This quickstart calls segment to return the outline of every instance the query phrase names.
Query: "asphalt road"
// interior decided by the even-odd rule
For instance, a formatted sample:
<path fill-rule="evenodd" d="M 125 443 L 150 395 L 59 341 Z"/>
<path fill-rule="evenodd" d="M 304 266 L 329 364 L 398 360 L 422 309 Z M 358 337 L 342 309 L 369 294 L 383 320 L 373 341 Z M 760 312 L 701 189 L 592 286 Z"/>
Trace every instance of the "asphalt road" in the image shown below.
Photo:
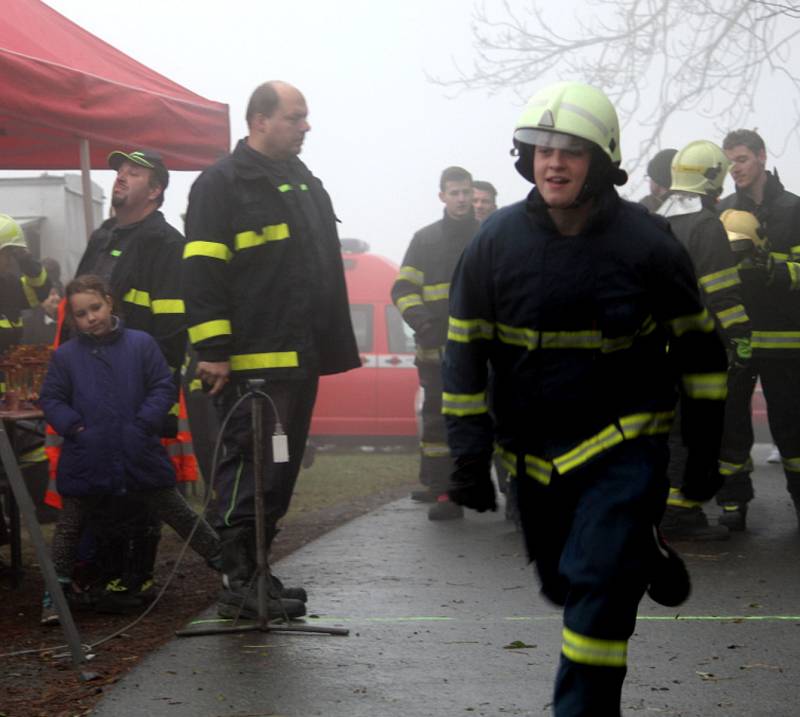
<path fill-rule="evenodd" d="M 561 614 L 539 598 L 531 566 L 527 566 L 518 536 L 502 516 L 469 514 L 463 522 L 430 523 L 425 508 L 404 499 L 356 520 L 311 543 L 276 566 L 276 574 L 304 583 L 311 594 L 310 609 L 320 616 L 306 622 L 350 628 L 349 637 L 268 632 L 177 638 L 141 663 L 110 691 L 92 714 L 105 717 L 258 717 L 267 716 L 383 717 L 549 715 L 553 680 L 560 647 Z M 757 498 L 751 506 L 748 532 L 716 544 L 679 544 L 692 573 L 694 588 L 690 601 L 673 611 L 644 599 L 629 654 L 629 671 L 623 695 L 623 714 L 680 717 L 791 717 L 800 714 L 800 573 L 798 566 L 800 535 L 780 467 L 765 464 L 769 445 L 760 445 L 755 449 Z M 198 624 L 215 624 L 210 612 Z"/>

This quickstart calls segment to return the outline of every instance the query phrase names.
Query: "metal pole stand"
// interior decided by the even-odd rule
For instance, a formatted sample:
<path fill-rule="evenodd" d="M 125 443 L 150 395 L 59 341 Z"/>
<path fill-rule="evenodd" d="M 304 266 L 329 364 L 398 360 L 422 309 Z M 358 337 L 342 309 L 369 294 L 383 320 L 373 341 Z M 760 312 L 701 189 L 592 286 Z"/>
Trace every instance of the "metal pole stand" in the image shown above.
<path fill-rule="evenodd" d="M 305 624 L 271 623 L 268 605 L 269 589 L 268 584 L 269 570 L 267 562 L 266 531 L 264 506 L 263 443 L 263 421 L 265 380 L 261 379 L 250 379 L 248 383 L 248 390 L 253 396 L 252 419 L 254 492 L 256 539 L 256 581 L 258 616 L 256 620 L 232 625 L 209 628 L 187 629 L 176 631 L 176 635 L 181 637 L 250 632 L 282 632 L 320 634 L 343 636 L 349 635 L 349 629 L 323 626 L 313 626 Z"/>

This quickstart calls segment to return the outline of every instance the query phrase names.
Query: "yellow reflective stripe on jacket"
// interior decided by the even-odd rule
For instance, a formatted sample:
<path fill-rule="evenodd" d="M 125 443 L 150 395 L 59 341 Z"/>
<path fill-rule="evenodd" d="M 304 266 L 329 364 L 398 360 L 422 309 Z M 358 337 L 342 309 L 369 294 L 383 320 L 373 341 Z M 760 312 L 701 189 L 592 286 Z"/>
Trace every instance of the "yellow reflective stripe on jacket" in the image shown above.
<path fill-rule="evenodd" d="M 427 302 L 446 300 L 449 298 L 449 294 L 450 282 L 446 283 L 442 283 L 433 285 L 423 285 L 423 300 Z"/>
<path fill-rule="evenodd" d="M 42 287 L 45 283 L 47 279 L 47 274 L 46 269 L 42 268 L 37 276 L 33 277 L 25 275 L 21 276 L 22 283 L 27 286 L 34 288 L 38 288 Z"/>
<path fill-rule="evenodd" d="M 284 368 L 293 368 L 299 366 L 299 358 L 296 351 L 287 351 L 283 352 L 272 352 L 231 355 L 230 362 L 232 371 Z"/>
<path fill-rule="evenodd" d="M 427 349 L 417 346 L 415 353 L 416 358 L 419 362 L 426 363 L 437 363 L 441 361 L 442 355 L 442 348 L 433 348 Z"/>
<path fill-rule="evenodd" d="M 397 298 L 396 305 L 401 314 L 410 308 L 424 305 L 422 298 L 419 294 L 411 294 Z"/>
<path fill-rule="evenodd" d="M 770 252 L 769 255 L 773 260 L 780 262 L 785 262 L 791 258 L 789 253 L 774 252 Z"/>
<path fill-rule="evenodd" d="M 800 473 L 800 457 L 784 458 L 782 456 L 782 462 L 783 468 L 787 471 L 791 472 Z"/>
<path fill-rule="evenodd" d="M 26 282 L 26 277 L 22 277 L 22 286 L 23 292 L 29 307 L 34 308 L 40 304 L 40 300 L 36 294 L 35 290 L 30 286 Z"/>
<path fill-rule="evenodd" d="M 646 412 L 628 415 L 619 418 L 618 423 L 609 425 L 593 436 L 589 437 L 574 448 L 563 454 L 554 458 L 552 462 L 559 474 L 564 474 L 581 466 L 599 454 L 617 445 L 624 440 L 631 440 L 646 435 L 669 434 L 675 414 L 672 410 L 658 413 Z"/>
<path fill-rule="evenodd" d="M 20 466 L 23 467 L 22 464 L 30 464 L 42 462 L 48 460 L 43 444 L 37 447 L 20 455 L 19 458 Z"/>
<path fill-rule="evenodd" d="M 578 467 L 597 455 L 609 449 L 625 440 L 623 433 L 614 425 L 610 425 L 597 434 L 585 440 L 568 452 L 553 459 L 553 463 L 560 474 L 564 474 Z"/>
<path fill-rule="evenodd" d="M 668 494 L 667 505 L 669 506 L 688 509 L 697 508 L 703 505 L 701 502 L 688 499 L 684 497 L 680 489 L 671 487 Z"/>
<path fill-rule="evenodd" d="M 686 316 L 678 317 L 667 322 L 674 335 L 678 337 L 689 331 L 698 331 L 704 333 L 710 333 L 714 331 L 714 322 L 707 310 L 703 309 L 700 313 Z"/>
<path fill-rule="evenodd" d="M 447 338 L 450 340 L 463 343 L 480 340 L 491 340 L 494 335 L 494 325 L 490 322 L 480 319 L 457 319 L 451 316 L 448 322 L 448 331 Z"/>
<path fill-rule="evenodd" d="M 619 667 L 625 667 L 627 660 L 627 640 L 604 640 L 585 636 L 564 627 L 562 634 L 562 654 L 575 663 L 594 666 Z"/>
<path fill-rule="evenodd" d="M 753 349 L 795 349 L 800 348 L 800 332 L 796 331 L 763 331 L 753 330 L 751 340 L 751 345 Z"/>
<path fill-rule="evenodd" d="M 145 291 L 132 288 L 123 297 L 123 301 L 125 302 L 134 304 L 142 307 L 149 308 L 151 305 L 149 293 Z"/>
<path fill-rule="evenodd" d="M 265 243 L 283 240 L 290 237 L 288 224 L 283 223 L 279 224 L 263 226 L 261 232 L 249 231 L 236 234 L 234 243 L 236 251 L 244 250 L 265 244 Z"/>
<path fill-rule="evenodd" d="M 699 283 L 706 293 L 710 294 L 737 285 L 741 283 L 737 267 L 732 267 L 711 274 L 705 275 L 699 278 Z"/>
<path fill-rule="evenodd" d="M 418 286 L 422 287 L 424 283 L 424 273 L 416 268 L 407 265 L 400 268 L 395 282 L 403 281 L 407 281 Z"/>
<path fill-rule="evenodd" d="M 495 443 L 494 450 L 495 454 L 499 460 L 501 465 L 510 475 L 515 477 L 517 474 L 517 461 L 516 456 L 514 453 L 507 451 Z"/>
<path fill-rule="evenodd" d="M 539 340 L 539 332 L 528 328 L 516 327 L 498 323 L 497 325 L 497 337 L 501 342 L 526 348 L 531 351 L 538 347 Z"/>
<path fill-rule="evenodd" d="M 743 305 L 740 304 L 718 312 L 717 316 L 722 327 L 726 329 L 738 323 L 745 323 L 749 321 L 749 318 Z"/>
<path fill-rule="evenodd" d="M 193 344 L 206 339 L 214 337 L 232 334 L 231 322 L 228 320 L 212 320 L 188 328 L 189 339 Z"/>
<path fill-rule="evenodd" d="M 600 331 L 592 330 L 584 330 L 580 331 L 544 331 L 540 333 L 541 339 L 540 344 L 542 348 L 551 349 L 599 349 L 602 344 L 602 336 Z"/>
<path fill-rule="evenodd" d="M 191 392 L 198 391 L 202 391 L 203 387 L 203 382 L 199 379 L 192 379 L 189 383 L 189 391 Z"/>
<path fill-rule="evenodd" d="M 442 413 L 446 415 L 458 416 L 479 415 L 489 412 L 486 402 L 486 391 L 474 394 L 457 394 L 445 392 L 442 393 L 443 402 Z"/>
<path fill-rule="evenodd" d="M 5 317 L 0 320 L 0 329 L 14 329 L 23 327 L 23 322 L 22 318 L 18 319 L 17 321 L 13 321 Z"/>
<path fill-rule="evenodd" d="M 526 475 L 533 478 L 543 485 L 549 485 L 553 471 L 553 463 L 532 455 L 525 454 L 525 465 Z"/>
<path fill-rule="evenodd" d="M 287 183 L 278 186 L 278 190 L 283 193 L 296 189 L 300 191 L 308 191 L 308 187 L 304 182 L 296 186 L 291 186 L 293 185 Z"/>
<path fill-rule="evenodd" d="M 800 258 L 800 245 L 795 245 L 790 248 L 790 254 L 793 259 L 797 259 Z"/>
<path fill-rule="evenodd" d="M 422 455 L 431 458 L 442 458 L 450 456 L 449 446 L 445 443 L 427 442 L 420 442 L 420 447 Z"/>
<path fill-rule="evenodd" d="M 683 387 L 687 395 L 693 399 L 725 400 L 727 396 L 727 372 L 714 372 L 712 373 L 685 374 L 681 377 Z"/>
<path fill-rule="evenodd" d="M 789 273 L 791 284 L 791 289 L 794 290 L 800 288 L 800 268 L 796 262 L 787 262 L 786 265 Z"/>
<path fill-rule="evenodd" d="M 179 299 L 154 299 L 151 304 L 151 309 L 153 314 L 181 314 L 185 313 L 185 306 L 183 300 Z"/>
<path fill-rule="evenodd" d="M 226 244 L 218 242 L 204 241 L 191 241 L 186 244 L 184 249 L 183 260 L 195 256 L 203 256 L 228 262 L 232 259 L 233 254 Z"/>
<path fill-rule="evenodd" d="M 751 458 L 748 458 L 744 463 L 733 463 L 719 459 L 718 463 L 720 475 L 728 476 L 743 472 L 753 472 L 753 464 Z"/>

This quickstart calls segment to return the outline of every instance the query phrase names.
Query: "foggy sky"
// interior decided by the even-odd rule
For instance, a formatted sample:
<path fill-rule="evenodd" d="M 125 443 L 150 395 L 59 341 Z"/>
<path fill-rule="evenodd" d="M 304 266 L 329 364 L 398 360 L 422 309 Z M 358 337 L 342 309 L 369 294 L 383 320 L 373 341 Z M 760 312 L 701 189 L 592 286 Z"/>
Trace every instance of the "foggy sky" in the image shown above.
<path fill-rule="evenodd" d="M 134 3 L 115 0 L 46 0 L 51 7 L 130 56 L 197 93 L 230 106 L 232 143 L 246 134 L 244 111 L 252 88 L 269 79 L 283 79 L 299 87 L 307 98 L 311 128 L 301 157 L 329 190 L 340 220 L 340 236 L 366 239 L 374 250 L 399 262 L 414 230 L 441 217 L 442 206 L 438 199 L 438 176 L 443 168 L 456 163 L 498 187 L 501 206 L 523 198 L 531 186 L 516 174 L 510 154 L 511 134 L 522 105 L 511 92 L 490 97 L 475 91 L 448 100 L 443 89 L 428 82 L 424 74 L 453 75 L 453 60 L 466 67 L 472 62 L 471 3 L 455 0 L 407 0 L 402 3 L 383 3 L 358 0 L 280 2 L 265 0 L 181 3 L 167 0 L 138 0 Z M 180 228 L 188 191 L 196 173 L 174 172 L 163 209 L 169 221 Z M 683 126 L 672 127 L 662 146 L 681 146 L 696 138 L 723 139 L 701 122 L 689 116 Z M 788 189 L 800 192 L 795 145 L 777 162 Z M 621 192 L 638 199 L 645 191 L 641 172 Z M 626 147 L 633 149 L 641 131 L 629 126 L 622 136 L 623 167 Z M 92 177 L 110 196 L 113 172 L 92 171 Z M 759 124 L 770 149 L 769 118 Z M 565 79 L 569 77 L 547 77 L 540 84 Z M 733 191 L 730 178 L 724 192 Z"/>

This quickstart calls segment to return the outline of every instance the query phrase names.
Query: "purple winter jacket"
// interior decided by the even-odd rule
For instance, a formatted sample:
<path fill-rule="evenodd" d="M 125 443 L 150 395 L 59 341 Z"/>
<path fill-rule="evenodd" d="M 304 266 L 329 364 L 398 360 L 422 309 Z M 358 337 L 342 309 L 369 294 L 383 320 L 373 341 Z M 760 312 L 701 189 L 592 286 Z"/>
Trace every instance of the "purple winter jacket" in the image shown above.
<path fill-rule="evenodd" d="M 159 437 L 161 427 L 176 398 L 172 375 L 155 340 L 147 333 L 123 327 L 121 322 L 113 332 L 99 339 L 82 334 L 64 343 L 53 355 L 40 395 L 40 405 L 48 422 L 64 439 L 57 471 L 57 489 L 63 495 L 77 497 L 102 494 L 120 495 L 128 492 L 175 486 L 175 471 Z"/>

